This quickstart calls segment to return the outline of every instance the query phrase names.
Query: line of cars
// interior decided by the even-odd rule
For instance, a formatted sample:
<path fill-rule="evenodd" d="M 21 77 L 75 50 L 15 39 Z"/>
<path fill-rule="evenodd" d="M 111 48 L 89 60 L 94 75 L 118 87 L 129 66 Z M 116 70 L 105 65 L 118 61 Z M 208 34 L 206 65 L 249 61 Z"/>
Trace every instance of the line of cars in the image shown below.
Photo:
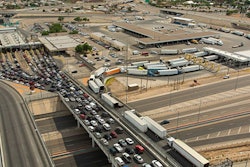
<path fill-rule="evenodd" d="M 64 99 L 75 113 L 83 122 L 94 135 L 105 146 L 109 149 L 110 153 L 117 157 L 114 158 L 118 165 L 123 166 L 127 166 L 124 164 L 134 163 L 141 164 L 147 167 L 150 165 L 145 163 L 141 154 L 144 152 L 144 148 L 130 138 L 128 136 L 115 120 L 105 111 L 85 92 L 73 83 L 64 73 L 60 71 L 55 62 L 53 58 L 48 54 L 42 51 L 36 51 L 36 56 L 32 51 L 26 60 L 31 69 L 33 74 L 29 74 L 17 65 L 18 61 L 14 66 L 10 61 L 1 62 L 2 69 L 0 75 L 1 73 L 2 78 L 29 86 L 33 85 L 37 88 L 44 89 L 53 92 L 57 92 L 62 95 Z M 12 55 L 14 59 L 15 58 L 13 53 Z M 20 52 L 21 55 L 24 52 Z M 13 78 L 13 76 L 17 78 Z M 153 161 L 151 164 L 153 165 Z"/>

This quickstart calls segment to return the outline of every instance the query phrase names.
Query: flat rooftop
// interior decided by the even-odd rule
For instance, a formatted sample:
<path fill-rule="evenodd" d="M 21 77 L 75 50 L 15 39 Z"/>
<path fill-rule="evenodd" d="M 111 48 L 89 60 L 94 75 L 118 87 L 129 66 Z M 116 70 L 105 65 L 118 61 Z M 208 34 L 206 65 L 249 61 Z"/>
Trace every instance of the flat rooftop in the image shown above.
<path fill-rule="evenodd" d="M 183 41 L 194 39 L 197 39 L 209 37 L 218 35 L 218 33 L 214 33 L 209 31 L 200 32 L 192 33 L 187 32 L 182 34 L 165 34 L 151 30 L 145 29 L 135 25 L 123 22 L 119 22 L 114 24 L 116 26 L 124 29 L 147 37 L 148 38 L 140 38 L 139 37 L 138 42 L 145 45 L 155 44 L 168 43 L 174 42 Z"/>
<path fill-rule="evenodd" d="M 80 44 L 81 43 L 80 41 L 75 39 L 68 36 L 56 36 L 54 37 L 40 37 L 39 39 L 41 43 L 43 43 L 48 50 L 53 52 L 54 51 L 64 51 L 68 49 L 69 48 L 73 48 Z"/>

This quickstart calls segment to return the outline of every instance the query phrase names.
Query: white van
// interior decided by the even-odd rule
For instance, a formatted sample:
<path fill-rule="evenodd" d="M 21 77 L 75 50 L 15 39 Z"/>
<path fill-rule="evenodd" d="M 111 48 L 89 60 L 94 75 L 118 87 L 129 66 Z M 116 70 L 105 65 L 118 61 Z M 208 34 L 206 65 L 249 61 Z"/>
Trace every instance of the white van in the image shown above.
<path fill-rule="evenodd" d="M 97 106 L 94 102 L 90 102 L 89 104 L 94 110 Z"/>

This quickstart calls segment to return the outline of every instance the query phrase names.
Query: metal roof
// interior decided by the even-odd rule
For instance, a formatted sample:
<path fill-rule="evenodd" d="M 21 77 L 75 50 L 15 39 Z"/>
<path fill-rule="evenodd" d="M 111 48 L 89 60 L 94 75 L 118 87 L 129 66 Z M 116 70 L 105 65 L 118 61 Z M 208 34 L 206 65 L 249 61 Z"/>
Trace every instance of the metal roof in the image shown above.
<path fill-rule="evenodd" d="M 232 53 L 218 49 L 210 47 L 204 47 L 203 50 L 209 52 L 210 54 L 212 53 L 217 55 L 226 57 L 226 58 L 241 62 L 246 62 L 250 61 L 250 57 L 248 58 L 247 58 L 243 56 L 238 54 Z"/>
<path fill-rule="evenodd" d="M 132 24 L 130 24 L 123 22 L 117 22 L 119 23 L 115 23 L 114 25 L 122 28 L 145 36 L 149 38 L 140 38 L 139 37 L 138 42 L 143 44 L 145 45 L 154 44 L 158 44 L 170 42 L 175 42 L 188 40 L 195 39 L 204 38 L 213 36 L 217 35 L 217 33 L 209 32 L 211 31 L 193 33 L 175 34 L 176 35 L 169 34 L 165 34 L 142 28 Z"/>

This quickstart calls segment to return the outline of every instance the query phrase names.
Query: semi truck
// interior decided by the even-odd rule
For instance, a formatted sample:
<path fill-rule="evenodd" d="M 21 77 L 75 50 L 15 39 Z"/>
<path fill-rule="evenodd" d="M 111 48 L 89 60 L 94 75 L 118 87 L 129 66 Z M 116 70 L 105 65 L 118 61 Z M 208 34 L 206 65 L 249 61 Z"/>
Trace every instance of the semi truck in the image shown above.
<path fill-rule="evenodd" d="M 147 131 L 147 124 L 140 118 L 134 113 L 134 110 L 127 110 L 129 111 L 125 111 L 124 114 L 125 119 L 127 120 L 133 125 L 141 132 L 143 132 L 143 133 Z"/>
<path fill-rule="evenodd" d="M 112 97 L 107 93 L 102 93 L 101 95 L 101 99 L 105 102 L 110 106 L 113 108 L 119 107 L 119 103 L 116 99 Z"/>
<path fill-rule="evenodd" d="M 240 31 L 235 31 L 237 30 L 231 32 L 231 33 L 236 35 L 243 36 L 244 34 L 244 32 Z"/>
<path fill-rule="evenodd" d="M 134 69 L 127 69 L 127 74 L 134 75 L 146 76 L 148 72 L 148 70 L 144 70 Z"/>
<path fill-rule="evenodd" d="M 88 83 L 89 88 L 95 93 L 97 93 L 95 94 L 99 93 L 100 89 L 97 85 L 93 80 L 89 80 Z"/>
<path fill-rule="evenodd" d="M 106 67 L 102 67 L 98 69 L 94 72 L 95 77 L 98 77 L 102 75 L 107 69 Z"/>
<path fill-rule="evenodd" d="M 198 51 L 198 49 L 196 48 L 184 48 L 186 49 L 182 49 L 182 53 L 193 53 Z"/>
<path fill-rule="evenodd" d="M 197 71 L 201 69 L 201 66 L 199 65 L 192 65 L 190 66 L 182 67 L 181 72 L 184 73 L 190 72 Z"/>
<path fill-rule="evenodd" d="M 151 117 L 146 116 L 141 118 L 146 122 L 148 129 L 149 129 L 162 139 L 164 139 L 165 138 L 167 134 L 167 130 L 162 126 L 150 118 Z"/>
<path fill-rule="evenodd" d="M 170 69 L 166 70 L 158 70 L 158 74 L 161 76 L 165 76 L 176 75 L 179 73 L 177 69 Z"/>
<path fill-rule="evenodd" d="M 175 55 L 179 53 L 180 52 L 176 49 L 161 49 L 159 54 L 162 55 Z"/>
<path fill-rule="evenodd" d="M 208 55 L 208 53 L 204 51 L 199 51 L 201 52 L 195 52 L 194 55 L 196 57 L 200 57 Z"/>
<path fill-rule="evenodd" d="M 121 69 L 117 67 L 118 68 L 111 69 L 104 72 L 104 75 L 107 76 L 113 75 L 121 72 Z"/>
<path fill-rule="evenodd" d="M 171 137 L 169 138 L 167 138 L 168 143 L 170 147 L 171 147 L 175 150 L 190 162 L 197 167 L 209 167 L 209 161 L 197 152 L 182 141 L 178 139 L 175 139 Z"/>
<path fill-rule="evenodd" d="M 94 81 L 99 88 L 99 91 L 103 91 L 105 88 L 104 84 L 103 83 L 99 78 L 95 78 Z"/>

